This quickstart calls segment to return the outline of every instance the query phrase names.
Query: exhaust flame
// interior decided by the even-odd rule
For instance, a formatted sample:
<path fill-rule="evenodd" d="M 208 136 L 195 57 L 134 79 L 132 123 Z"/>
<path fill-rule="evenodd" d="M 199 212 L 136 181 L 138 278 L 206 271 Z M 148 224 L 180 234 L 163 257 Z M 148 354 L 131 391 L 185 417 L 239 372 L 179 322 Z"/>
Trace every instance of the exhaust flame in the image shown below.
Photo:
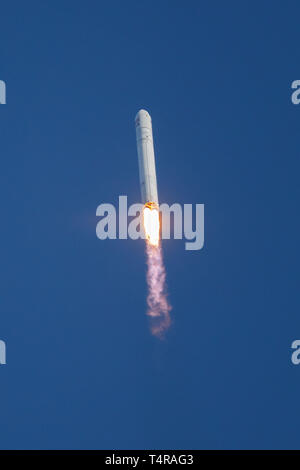
<path fill-rule="evenodd" d="M 159 246 L 159 231 L 160 227 L 159 220 L 159 212 L 154 204 L 149 203 L 145 205 L 143 213 L 144 227 L 146 237 L 150 244 L 154 246 Z"/>
<path fill-rule="evenodd" d="M 153 203 L 147 203 L 144 208 L 143 215 L 146 238 L 147 269 L 147 278 L 148 290 L 147 301 L 148 309 L 147 313 L 151 319 L 151 328 L 152 334 L 162 338 L 165 332 L 171 324 L 170 313 L 171 307 L 168 302 L 166 290 L 166 274 L 162 254 L 162 250 L 159 241 L 159 212 L 157 206 Z"/>

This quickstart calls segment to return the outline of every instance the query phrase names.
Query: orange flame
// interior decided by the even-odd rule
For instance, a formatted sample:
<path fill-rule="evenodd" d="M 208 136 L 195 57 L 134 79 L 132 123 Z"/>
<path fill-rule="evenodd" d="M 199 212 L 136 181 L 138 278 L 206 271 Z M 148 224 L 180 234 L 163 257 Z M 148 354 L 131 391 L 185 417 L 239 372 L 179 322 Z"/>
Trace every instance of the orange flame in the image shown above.
<path fill-rule="evenodd" d="M 159 216 L 159 212 L 156 204 L 150 202 L 145 204 L 143 212 L 143 219 L 144 227 L 146 238 L 152 246 L 159 246 L 159 233 L 160 227 Z"/>

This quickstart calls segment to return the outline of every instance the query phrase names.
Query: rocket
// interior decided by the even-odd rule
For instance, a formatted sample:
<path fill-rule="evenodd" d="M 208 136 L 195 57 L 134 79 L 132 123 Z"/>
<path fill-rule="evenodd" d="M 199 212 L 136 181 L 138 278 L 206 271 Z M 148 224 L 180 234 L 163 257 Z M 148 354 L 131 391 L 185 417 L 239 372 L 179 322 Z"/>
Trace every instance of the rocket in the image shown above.
<path fill-rule="evenodd" d="M 153 142 L 152 123 L 150 114 L 142 108 L 137 114 L 135 118 L 136 134 L 139 169 L 139 175 L 141 192 L 142 202 L 151 209 L 154 208 L 158 208 L 158 199 L 157 186 L 154 151 Z"/>
<path fill-rule="evenodd" d="M 157 186 L 151 117 L 147 111 L 140 109 L 135 118 L 136 135 L 139 170 L 139 175 L 142 201 L 144 205 L 141 216 L 144 230 L 142 234 L 146 241 L 147 264 L 148 268 L 147 272 L 148 294 L 147 298 L 148 310 L 147 314 L 154 322 L 152 326 L 152 333 L 160 338 L 170 324 L 170 317 L 169 312 L 171 309 L 166 296 L 166 288 L 165 281 L 166 275 L 162 255 L 160 240 L 160 216 L 158 202 Z"/>

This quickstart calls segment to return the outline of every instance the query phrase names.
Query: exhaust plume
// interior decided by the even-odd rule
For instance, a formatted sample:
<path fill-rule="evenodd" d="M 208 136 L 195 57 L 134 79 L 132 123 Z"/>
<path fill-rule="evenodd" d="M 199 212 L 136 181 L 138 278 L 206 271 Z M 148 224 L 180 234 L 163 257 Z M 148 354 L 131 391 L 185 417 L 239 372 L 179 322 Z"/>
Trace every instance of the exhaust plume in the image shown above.
<path fill-rule="evenodd" d="M 168 302 L 166 288 L 166 273 L 163 261 L 161 245 L 159 243 L 159 214 L 158 209 L 145 206 L 144 211 L 144 227 L 146 235 L 147 276 L 148 293 L 147 300 L 148 309 L 147 313 L 150 318 L 152 335 L 162 338 L 164 334 L 171 324 L 170 313 L 171 307 Z"/>

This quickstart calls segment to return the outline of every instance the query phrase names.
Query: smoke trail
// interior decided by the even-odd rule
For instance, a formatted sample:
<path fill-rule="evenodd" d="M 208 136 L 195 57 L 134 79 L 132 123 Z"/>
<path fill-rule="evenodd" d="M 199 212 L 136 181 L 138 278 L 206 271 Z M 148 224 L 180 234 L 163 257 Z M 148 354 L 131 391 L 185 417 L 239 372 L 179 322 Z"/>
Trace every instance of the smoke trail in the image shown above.
<path fill-rule="evenodd" d="M 148 309 L 147 313 L 151 320 L 151 330 L 153 335 L 162 338 L 171 323 L 170 314 L 171 307 L 168 302 L 166 290 L 166 274 L 163 262 L 161 245 L 153 246 L 148 242 L 146 243 L 147 265 L 147 276 L 148 292 L 147 299 Z"/>

